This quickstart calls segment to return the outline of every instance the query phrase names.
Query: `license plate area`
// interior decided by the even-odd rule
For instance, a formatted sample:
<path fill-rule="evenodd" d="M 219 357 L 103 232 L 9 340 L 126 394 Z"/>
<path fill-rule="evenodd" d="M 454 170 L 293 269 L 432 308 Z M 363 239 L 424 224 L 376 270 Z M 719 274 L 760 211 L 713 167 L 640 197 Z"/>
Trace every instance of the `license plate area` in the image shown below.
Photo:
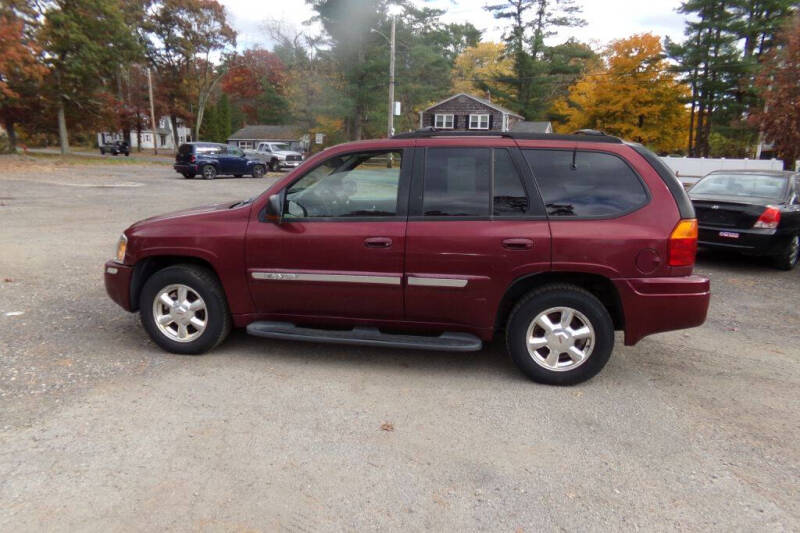
<path fill-rule="evenodd" d="M 719 231 L 719 236 L 724 238 L 737 239 L 740 237 L 740 234 L 736 232 L 723 231 Z"/>

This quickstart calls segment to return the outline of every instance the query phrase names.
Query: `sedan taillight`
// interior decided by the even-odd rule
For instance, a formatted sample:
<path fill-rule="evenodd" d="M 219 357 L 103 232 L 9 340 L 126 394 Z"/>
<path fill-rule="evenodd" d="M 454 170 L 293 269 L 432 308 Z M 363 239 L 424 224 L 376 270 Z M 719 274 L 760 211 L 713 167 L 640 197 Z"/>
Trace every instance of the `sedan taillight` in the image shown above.
<path fill-rule="evenodd" d="M 768 206 L 765 210 L 754 224 L 753 228 L 768 229 L 776 229 L 779 224 L 781 214 L 779 208 L 772 206 Z"/>
<path fill-rule="evenodd" d="M 696 219 L 684 219 L 679 221 L 670 236 L 668 244 L 668 264 L 671 266 L 690 266 L 694 264 L 697 249 L 698 231 L 698 224 Z"/>
<path fill-rule="evenodd" d="M 190 161 L 191 163 L 195 163 L 196 161 L 196 157 L 195 155 L 191 155 L 190 157 Z"/>

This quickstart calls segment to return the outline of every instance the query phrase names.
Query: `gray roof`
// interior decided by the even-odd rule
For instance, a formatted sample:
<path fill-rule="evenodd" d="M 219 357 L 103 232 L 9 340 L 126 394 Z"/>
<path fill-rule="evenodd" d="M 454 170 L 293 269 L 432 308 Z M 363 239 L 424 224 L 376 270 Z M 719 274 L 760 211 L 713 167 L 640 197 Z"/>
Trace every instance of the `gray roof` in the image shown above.
<path fill-rule="evenodd" d="M 519 118 L 525 118 L 509 109 L 494 103 L 489 100 L 471 94 L 463 93 L 458 93 L 432 105 L 423 110 L 424 112 L 460 96 L 464 96 L 472 99 L 501 112 Z"/>
<path fill-rule="evenodd" d="M 242 128 L 231 135 L 227 140 L 298 140 L 302 135 L 300 126 L 294 125 L 250 125 Z"/>
<path fill-rule="evenodd" d="M 529 133 L 553 133 L 551 122 L 547 121 L 521 121 L 511 125 L 510 132 Z"/>

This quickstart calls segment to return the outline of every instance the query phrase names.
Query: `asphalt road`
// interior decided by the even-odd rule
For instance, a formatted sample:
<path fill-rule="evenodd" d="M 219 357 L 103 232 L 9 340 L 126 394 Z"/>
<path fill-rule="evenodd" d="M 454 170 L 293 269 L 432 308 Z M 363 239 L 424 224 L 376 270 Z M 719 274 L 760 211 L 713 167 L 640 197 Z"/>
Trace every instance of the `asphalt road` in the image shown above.
<path fill-rule="evenodd" d="M 569 389 L 534 385 L 516 371 L 499 342 L 471 355 L 265 341 L 237 332 L 217 351 L 199 358 L 164 354 L 148 340 L 136 316 L 125 313 L 106 297 L 102 282 L 102 263 L 112 255 L 117 237 L 129 223 L 152 214 L 215 201 L 246 198 L 264 190 L 267 179 L 185 180 L 159 165 L 63 166 L 0 159 L 0 531 L 257 530 L 488 530 L 493 531 L 624 530 L 787 531 L 800 529 L 800 270 L 780 273 L 761 260 L 701 254 L 696 271 L 711 277 L 714 295 L 708 322 L 701 328 L 649 337 L 633 348 L 619 344 L 606 369 L 590 382 Z"/>

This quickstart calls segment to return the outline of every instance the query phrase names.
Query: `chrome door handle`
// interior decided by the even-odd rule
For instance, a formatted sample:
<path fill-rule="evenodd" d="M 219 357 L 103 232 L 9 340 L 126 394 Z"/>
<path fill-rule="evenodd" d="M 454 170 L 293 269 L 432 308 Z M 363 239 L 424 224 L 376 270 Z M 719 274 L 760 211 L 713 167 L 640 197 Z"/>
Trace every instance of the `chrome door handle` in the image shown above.
<path fill-rule="evenodd" d="M 504 248 L 512 250 L 525 250 L 533 248 L 534 244 L 533 240 L 525 238 L 509 238 L 503 240 L 502 244 Z"/>
<path fill-rule="evenodd" d="M 384 237 L 372 237 L 364 239 L 364 246 L 370 248 L 387 248 L 391 247 L 392 243 L 392 239 Z"/>

